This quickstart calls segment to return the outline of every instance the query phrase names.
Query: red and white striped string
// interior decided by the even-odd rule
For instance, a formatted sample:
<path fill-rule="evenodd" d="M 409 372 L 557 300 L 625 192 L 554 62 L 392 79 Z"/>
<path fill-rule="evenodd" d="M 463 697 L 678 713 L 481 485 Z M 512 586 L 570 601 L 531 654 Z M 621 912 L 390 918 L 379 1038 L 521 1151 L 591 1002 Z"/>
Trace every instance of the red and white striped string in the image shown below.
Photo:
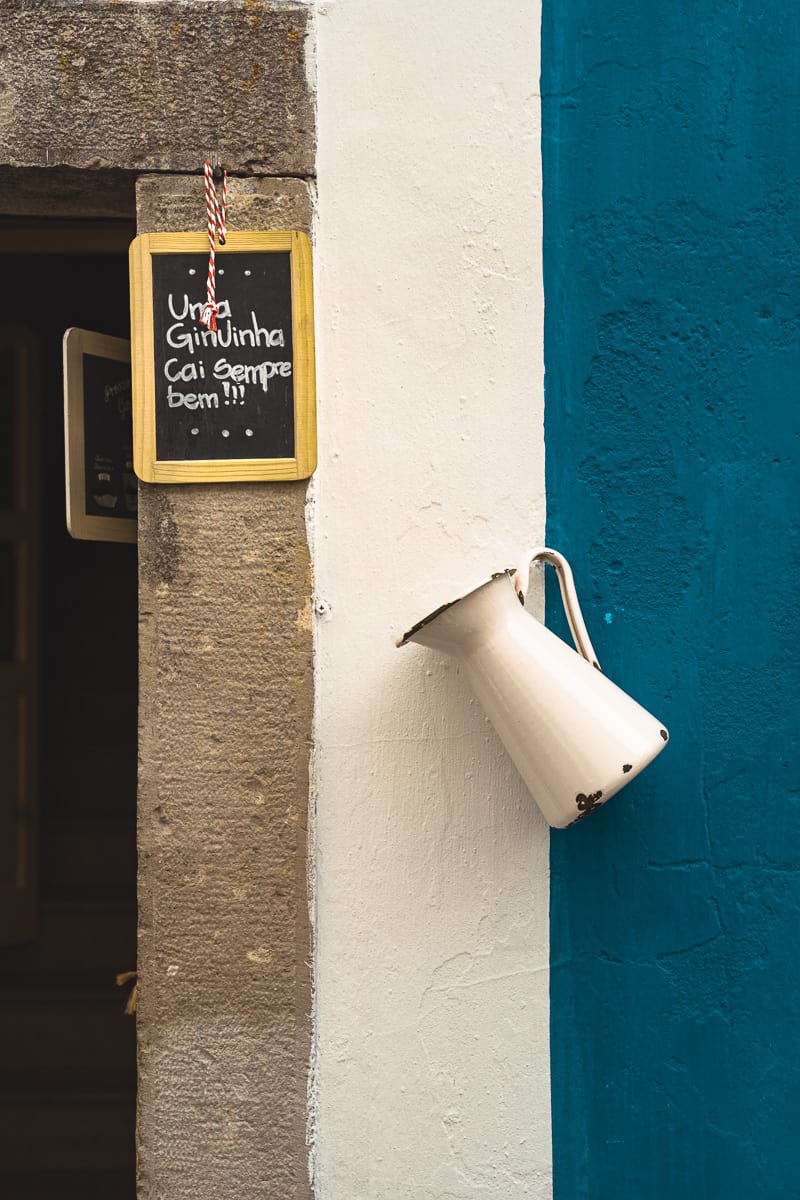
<path fill-rule="evenodd" d="M 219 308 L 216 298 L 216 242 L 224 246 L 226 239 L 227 172 L 223 170 L 222 195 L 220 201 L 214 181 L 214 171 L 211 160 L 207 157 L 204 167 L 204 176 L 209 248 L 209 260 L 207 280 L 207 300 L 200 316 L 200 324 L 205 326 L 212 332 L 216 331 Z"/>

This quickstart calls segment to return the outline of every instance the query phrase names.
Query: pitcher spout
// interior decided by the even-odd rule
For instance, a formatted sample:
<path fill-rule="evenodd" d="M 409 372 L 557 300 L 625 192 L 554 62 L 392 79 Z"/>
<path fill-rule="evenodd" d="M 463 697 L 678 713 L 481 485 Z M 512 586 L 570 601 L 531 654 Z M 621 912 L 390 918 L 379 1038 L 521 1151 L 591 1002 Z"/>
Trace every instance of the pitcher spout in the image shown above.
<path fill-rule="evenodd" d="M 513 608 L 518 608 L 511 579 L 515 571 L 511 568 L 505 571 L 496 572 L 485 582 L 466 594 L 444 604 L 411 627 L 397 642 L 398 647 L 411 642 L 451 655 L 462 654 L 473 641 L 485 637 L 489 610 L 495 617 L 498 606 L 509 605 Z"/>

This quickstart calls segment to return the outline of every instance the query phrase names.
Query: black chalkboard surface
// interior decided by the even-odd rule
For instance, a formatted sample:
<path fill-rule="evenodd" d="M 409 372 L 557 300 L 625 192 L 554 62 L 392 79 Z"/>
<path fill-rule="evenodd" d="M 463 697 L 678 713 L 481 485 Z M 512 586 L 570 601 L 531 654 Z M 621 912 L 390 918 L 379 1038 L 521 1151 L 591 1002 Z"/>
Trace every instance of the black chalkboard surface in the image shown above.
<path fill-rule="evenodd" d="M 305 235 L 292 231 L 285 233 L 231 234 L 217 253 L 216 296 L 220 308 L 214 333 L 199 324 L 206 297 L 207 241 L 202 234 L 143 235 L 131 247 L 135 452 L 135 472 L 147 481 L 184 482 L 195 480 L 285 479 L 306 477 L 315 466 L 314 372 L 310 245 Z"/>
<path fill-rule="evenodd" d="M 64 335 L 65 459 L 67 526 L 73 537 L 92 540 L 136 541 L 138 487 L 133 468 L 132 392 L 129 341 L 71 327 Z"/>

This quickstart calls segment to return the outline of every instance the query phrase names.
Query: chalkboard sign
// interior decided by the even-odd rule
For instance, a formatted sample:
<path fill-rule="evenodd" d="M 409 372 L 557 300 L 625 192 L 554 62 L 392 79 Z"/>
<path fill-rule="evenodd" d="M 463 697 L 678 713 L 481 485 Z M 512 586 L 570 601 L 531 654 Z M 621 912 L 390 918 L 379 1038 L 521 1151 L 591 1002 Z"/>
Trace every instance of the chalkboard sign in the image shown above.
<path fill-rule="evenodd" d="M 205 234 L 143 234 L 131 245 L 132 327 L 134 405 L 134 463 L 137 476 L 149 482 L 170 482 L 298 479 L 310 475 L 316 464 L 313 316 L 310 243 L 304 233 L 293 232 L 232 233 L 216 254 L 217 329 L 214 333 L 199 324 L 206 297 L 208 243 Z"/>
<path fill-rule="evenodd" d="M 133 467 L 132 387 L 130 342 L 124 340 L 72 327 L 63 337 L 65 424 L 65 464 L 67 527 L 72 536 L 80 539 L 135 542 L 137 538 L 137 511 L 138 487 Z"/>

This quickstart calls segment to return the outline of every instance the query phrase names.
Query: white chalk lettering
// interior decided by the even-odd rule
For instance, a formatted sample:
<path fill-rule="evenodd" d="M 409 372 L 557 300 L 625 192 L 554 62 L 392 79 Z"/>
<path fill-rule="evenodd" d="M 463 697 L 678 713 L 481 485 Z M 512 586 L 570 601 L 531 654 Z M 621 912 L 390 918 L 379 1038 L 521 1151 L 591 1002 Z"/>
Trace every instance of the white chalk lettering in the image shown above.
<path fill-rule="evenodd" d="M 266 361 L 256 364 L 238 364 L 230 363 L 224 358 L 220 358 L 214 363 L 213 374 L 215 379 L 220 381 L 229 380 L 235 383 L 254 384 L 260 385 L 263 391 L 267 393 L 269 380 L 276 376 L 287 378 L 291 376 L 292 370 L 292 362 L 278 362 Z"/>
<path fill-rule="evenodd" d="M 195 355 L 195 348 L 211 346 L 215 348 L 242 347 L 257 347 L 280 348 L 286 345 L 283 328 L 270 330 L 258 325 L 255 313 L 251 313 L 252 328 L 244 328 L 233 325 L 230 319 L 221 321 L 216 332 L 194 326 L 186 326 L 185 319 L 177 320 L 166 329 L 165 340 L 170 348 L 184 351 L 191 355 Z M 200 305 L 192 305 L 187 302 L 188 314 L 194 321 L 199 320 Z M 193 315 L 195 308 L 199 310 L 196 317 Z M 172 304 L 170 308 L 174 315 Z"/>
<path fill-rule="evenodd" d="M 167 394 L 168 407 L 173 408 L 182 406 L 190 410 L 194 410 L 198 408 L 219 408 L 219 398 L 217 392 L 205 393 L 182 393 L 175 390 L 170 383 Z"/>
<path fill-rule="evenodd" d="M 182 322 L 178 322 L 168 327 L 165 337 L 168 346 L 173 349 L 188 349 L 189 353 L 194 353 L 194 348 L 192 344 L 192 332 L 185 330 Z"/>
<path fill-rule="evenodd" d="M 190 303 L 188 295 L 184 294 L 180 302 L 176 304 L 172 293 L 168 294 L 168 308 L 175 321 L 184 321 L 188 316 L 193 320 L 198 320 L 204 307 L 204 302 Z M 219 310 L 218 317 L 223 318 L 230 318 L 231 314 L 229 300 L 223 299 L 219 304 Z"/>
<path fill-rule="evenodd" d="M 205 368 L 202 362 L 196 363 L 190 362 L 180 365 L 178 359 L 174 357 L 166 361 L 164 368 L 164 375 L 169 382 L 192 382 L 196 380 L 205 378 Z"/>

